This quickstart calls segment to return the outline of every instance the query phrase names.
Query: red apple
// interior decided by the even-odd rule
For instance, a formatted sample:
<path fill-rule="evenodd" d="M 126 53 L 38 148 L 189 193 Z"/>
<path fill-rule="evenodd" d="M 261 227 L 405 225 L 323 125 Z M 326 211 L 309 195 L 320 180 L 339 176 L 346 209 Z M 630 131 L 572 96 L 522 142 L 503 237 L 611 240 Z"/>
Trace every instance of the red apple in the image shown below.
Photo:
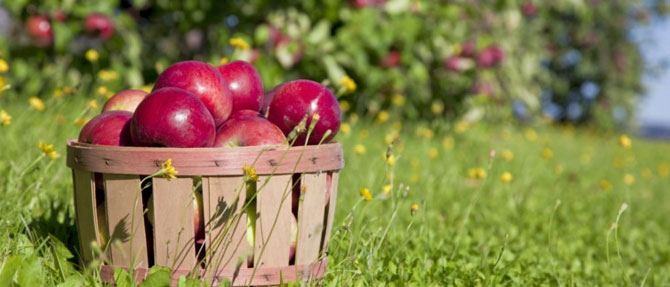
<path fill-rule="evenodd" d="M 36 46 L 41 47 L 45 47 L 50 46 L 53 42 L 54 36 L 51 24 L 49 21 L 48 17 L 40 15 L 30 16 L 27 21 L 26 24 L 27 31 Z"/>
<path fill-rule="evenodd" d="M 142 90 L 127 89 L 119 92 L 107 100 L 102 110 L 103 112 L 115 110 L 123 110 L 131 112 L 134 112 L 137 107 L 144 99 L 148 93 Z"/>
<path fill-rule="evenodd" d="M 386 1 L 384 0 L 352 0 L 351 3 L 355 8 L 360 9 L 370 7 L 379 7 L 384 6 Z"/>
<path fill-rule="evenodd" d="M 401 59 L 401 55 L 399 51 L 392 50 L 383 58 L 382 62 L 382 66 L 386 68 L 390 68 L 397 67 L 400 63 Z"/>
<path fill-rule="evenodd" d="M 216 126 L 221 124 L 231 115 L 233 104 L 233 97 L 228 85 L 217 69 L 206 63 L 198 61 L 183 61 L 174 64 L 167 68 L 158 78 L 155 84 L 154 91 L 166 87 L 174 87 L 184 89 L 188 91 L 199 98 L 213 116 Z"/>
<path fill-rule="evenodd" d="M 130 124 L 130 132 L 133 143 L 139 146 L 191 147 L 207 147 L 212 145 L 215 135 L 215 127 L 214 120 L 203 103 L 191 93 L 183 89 L 177 88 L 163 88 L 154 91 L 145 98 L 136 109 Z"/>
<path fill-rule="evenodd" d="M 113 36 L 115 31 L 114 24 L 111 18 L 106 15 L 99 13 L 93 13 L 86 16 L 84 28 L 86 32 L 98 35 L 101 39 L 106 40 Z"/>
<path fill-rule="evenodd" d="M 296 128 L 303 118 L 307 118 L 306 128 L 310 127 L 311 121 L 316 113 L 320 117 L 307 141 L 308 144 L 317 144 L 323 140 L 323 142 L 329 142 L 338 133 L 341 120 L 341 113 L 338 101 L 332 92 L 326 87 L 316 82 L 309 80 L 294 80 L 280 85 L 273 92 L 273 98 L 268 109 L 268 120 L 276 125 L 287 135 Z M 300 146 L 305 143 L 307 131 L 299 135 L 295 143 Z M 331 131 L 328 135 L 326 131 Z"/>
<path fill-rule="evenodd" d="M 259 74 L 255 68 L 249 63 L 242 61 L 232 61 L 234 62 L 219 66 L 218 70 L 223 77 L 231 93 L 233 103 L 232 112 L 243 110 L 260 110 L 264 94 L 263 84 Z"/>
<path fill-rule="evenodd" d="M 460 56 L 462 57 L 471 58 L 475 56 L 476 52 L 476 44 L 474 41 L 470 40 L 463 43 L 461 49 Z"/>
<path fill-rule="evenodd" d="M 232 115 L 230 119 L 223 124 L 218 130 L 214 145 L 216 147 L 226 147 L 249 146 L 280 144 L 285 144 L 286 139 L 282 131 L 276 126 L 264 118 L 260 117 L 257 112 L 249 110 L 242 110 Z"/>
<path fill-rule="evenodd" d="M 503 50 L 499 46 L 493 45 L 484 49 L 478 54 L 477 59 L 477 64 L 481 67 L 486 68 L 490 68 L 495 66 L 501 63 L 504 59 L 505 55 Z"/>
<path fill-rule="evenodd" d="M 132 142 L 130 138 L 130 121 L 133 116 L 132 112 L 124 111 L 108 111 L 110 112 L 105 112 L 95 117 L 86 124 L 82 129 L 79 135 L 79 142 L 102 145 L 123 146 L 130 146 Z"/>
<path fill-rule="evenodd" d="M 522 4 L 521 8 L 522 14 L 527 17 L 532 17 L 536 15 L 538 10 L 536 5 L 531 1 L 526 1 Z"/>
<path fill-rule="evenodd" d="M 466 59 L 462 57 L 458 56 L 451 56 L 444 60 L 444 67 L 448 70 L 454 72 L 461 72 L 467 69 L 468 68 L 467 66 Z M 467 60 L 470 61 L 472 60 Z"/>

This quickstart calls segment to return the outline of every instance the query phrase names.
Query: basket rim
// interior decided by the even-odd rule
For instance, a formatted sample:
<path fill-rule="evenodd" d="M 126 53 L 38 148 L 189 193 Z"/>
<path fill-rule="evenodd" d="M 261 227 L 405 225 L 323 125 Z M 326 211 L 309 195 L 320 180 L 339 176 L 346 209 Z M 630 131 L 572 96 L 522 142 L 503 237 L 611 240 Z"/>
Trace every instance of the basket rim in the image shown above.
<path fill-rule="evenodd" d="M 314 173 L 341 170 L 344 166 L 344 158 L 341 144 L 336 142 L 313 146 L 305 146 L 291 147 L 283 145 L 239 147 L 202 148 L 131 147 L 109 146 L 81 143 L 76 140 L 72 139 L 67 141 L 67 165 L 71 168 L 91 172 L 114 174 L 147 175 L 155 173 L 166 159 L 170 159 L 180 176 L 243 176 L 243 167 L 249 165 L 254 166 L 258 175 L 271 175 L 301 173 Z"/>

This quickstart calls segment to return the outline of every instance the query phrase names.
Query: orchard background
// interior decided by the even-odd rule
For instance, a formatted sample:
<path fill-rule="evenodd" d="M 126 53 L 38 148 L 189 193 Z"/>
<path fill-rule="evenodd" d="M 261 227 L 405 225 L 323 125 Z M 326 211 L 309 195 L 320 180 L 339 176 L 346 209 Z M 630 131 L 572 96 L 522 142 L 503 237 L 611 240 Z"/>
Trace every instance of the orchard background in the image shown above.
<path fill-rule="evenodd" d="M 635 105 L 644 90 L 640 80 L 645 70 L 639 47 L 630 40 L 629 29 L 667 11 L 665 1 L 562 0 L 558 1 L 472 0 L 448 1 L 395 0 L 321 1 L 160 1 L 37 1 L 17 0 L 0 3 L 0 211 L 0 285 L 100 285 L 95 264 L 80 267 L 76 247 L 71 177 L 62 157 L 65 140 L 76 136 L 81 126 L 99 111 L 99 105 L 118 90 L 129 88 L 150 89 L 158 74 L 170 64 L 183 59 L 198 59 L 214 64 L 240 59 L 252 62 L 260 72 L 267 90 L 288 79 L 307 78 L 325 82 L 338 94 L 342 110 L 346 112 L 338 140 L 345 144 L 347 166 L 342 176 L 337 229 L 335 233 L 326 285 L 378 284 L 385 283 L 425 285 L 569 285 L 667 285 L 670 281 L 667 190 L 670 168 L 667 144 L 638 141 L 620 133 L 633 125 Z M 395 155 L 392 163 L 383 155 L 390 150 Z"/>

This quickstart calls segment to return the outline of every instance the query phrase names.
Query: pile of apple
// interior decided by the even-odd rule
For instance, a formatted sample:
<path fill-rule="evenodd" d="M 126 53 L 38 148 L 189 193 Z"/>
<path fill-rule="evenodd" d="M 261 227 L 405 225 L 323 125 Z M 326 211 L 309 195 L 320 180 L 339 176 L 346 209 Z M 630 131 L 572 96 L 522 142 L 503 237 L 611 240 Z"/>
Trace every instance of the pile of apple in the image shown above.
<path fill-rule="evenodd" d="M 240 146 L 304 144 L 311 145 L 330 142 L 339 130 L 341 114 L 338 102 L 332 91 L 322 84 L 309 80 L 295 80 L 282 83 L 266 94 L 259 73 L 251 64 L 241 61 L 235 61 L 216 68 L 206 63 L 197 61 L 184 61 L 173 64 L 160 74 L 151 93 L 138 90 L 125 90 L 117 93 L 105 103 L 102 113 L 88 122 L 80 132 L 79 142 L 100 145 L 125 146 L 193 148 L 198 147 L 216 147 L 227 148 Z M 204 227 L 202 215 L 202 195 L 195 191 L 193 220 L 196 242 L 202 243 L 204 239 Z M 296 221 L 293 217 L 290 232 L 295 245 Z M 294 131 L 302 131 L 289 143 L 286 137 Z M 98 202 L 98 215 L 104 217 L 104 204 Z M 248 241 L 253 245 L 253 231 Z M 291 246 L 291 257 L 295 251 L 295 246 Z M 102 237 L 106 238 L 103 227 Z"/>

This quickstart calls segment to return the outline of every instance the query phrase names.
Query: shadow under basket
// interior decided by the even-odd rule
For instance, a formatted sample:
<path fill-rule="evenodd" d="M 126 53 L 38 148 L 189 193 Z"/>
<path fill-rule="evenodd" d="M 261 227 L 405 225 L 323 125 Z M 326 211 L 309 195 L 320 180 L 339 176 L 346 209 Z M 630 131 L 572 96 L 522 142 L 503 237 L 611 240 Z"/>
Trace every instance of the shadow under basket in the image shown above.
<path fill-rule="evenodd" d="M 171 284 L 175 285 L 180 276 L 196 276 L 215 286 L 228 282 L 234 286 L 257 285 L 276 285 L 286 282 L 319 280 L 326 271 L 328 243 L 333 224 L 337 193 L 338 173 L 344 167 L 342 147 L 339 143 L 300 147 L 180 148 L 126 147 L 92 145 L 68 141 L 67 162 L 73 173 L 76 219 L 82 260 L 86 263 L 100 257 L 104 262 L 100 275 L 105 282 L 113 283 L 115 268 L 133 269 L 137 281 L 143 281 L 152 265 L 169 266 L 173 271 Z M 176 180 L 153 176 L 169 158 L 178 173 Z M 258 177 L 256 182 L 245 180 L 244 166 L 253 166 Z M 196 194 L 202 194 L 202 209 L 199 213 L 198 202 Z"/>

